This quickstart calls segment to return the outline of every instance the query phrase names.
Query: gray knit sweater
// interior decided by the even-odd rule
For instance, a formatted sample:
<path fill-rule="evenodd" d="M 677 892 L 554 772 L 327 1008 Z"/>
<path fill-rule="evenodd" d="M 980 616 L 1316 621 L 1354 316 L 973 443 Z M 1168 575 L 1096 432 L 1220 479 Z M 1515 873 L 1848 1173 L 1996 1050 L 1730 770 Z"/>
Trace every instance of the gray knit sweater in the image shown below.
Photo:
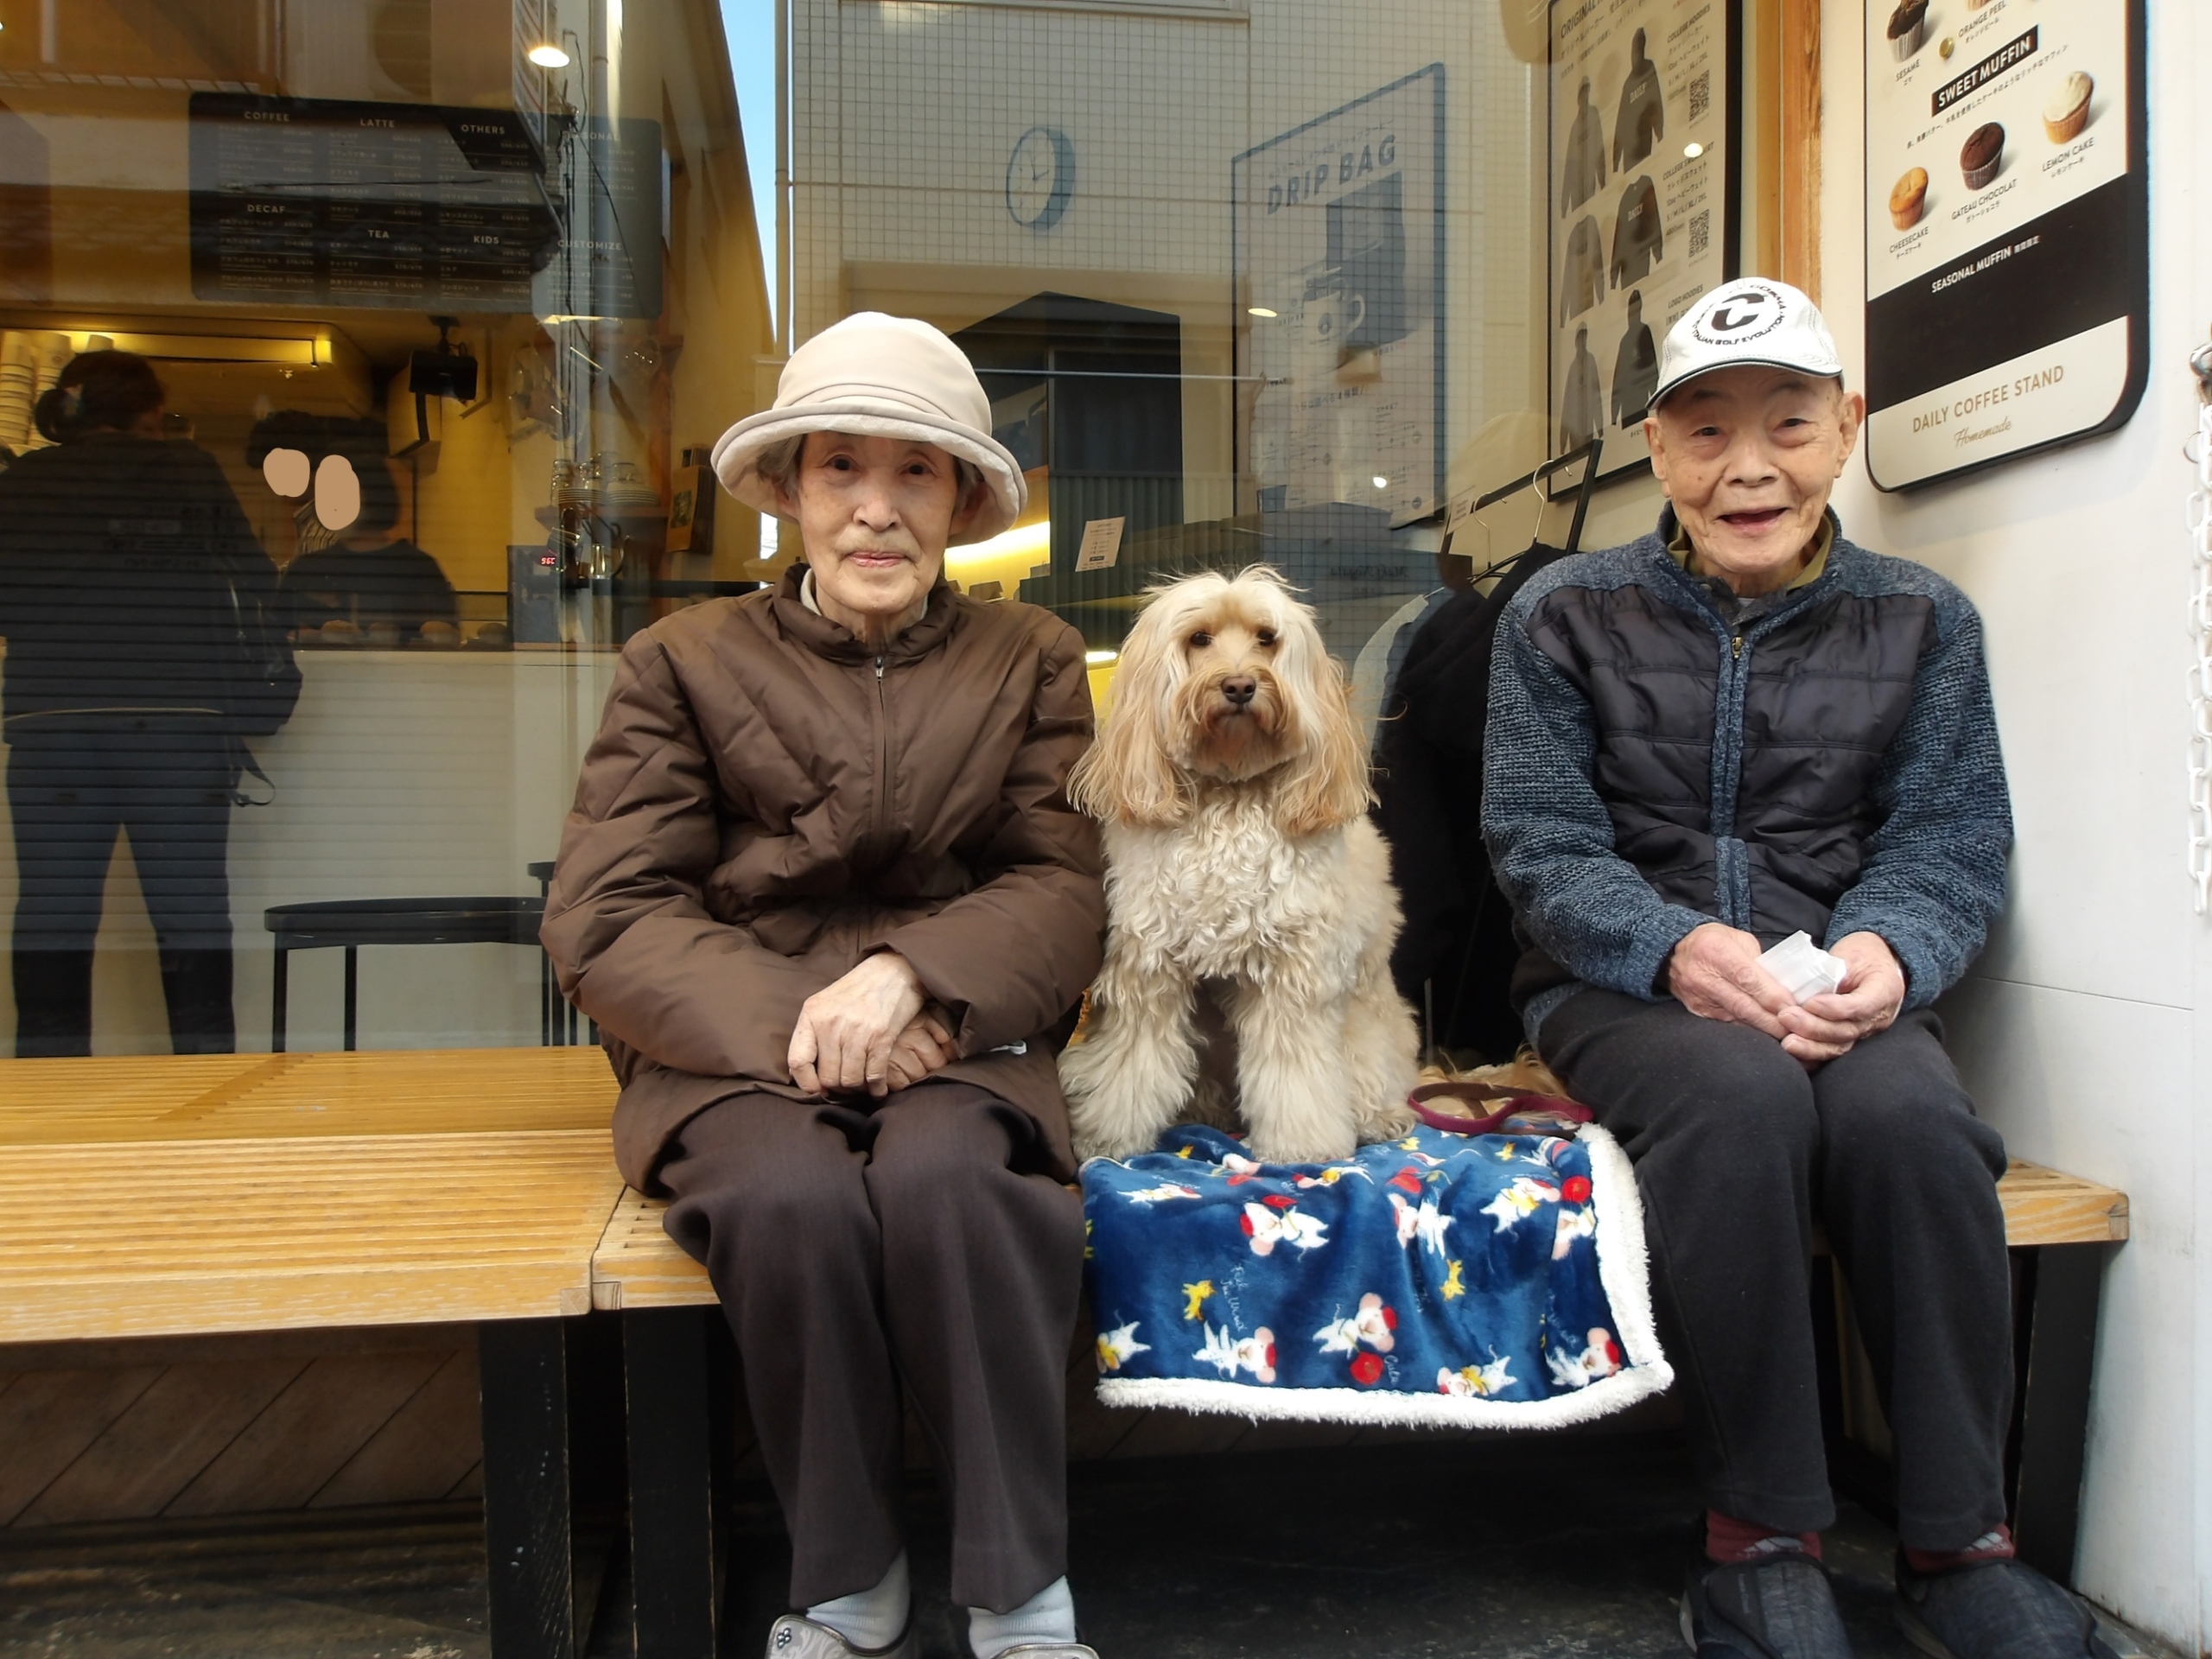
<path fill-rule="evenodd" d="M 1516 998 L 1532 1037 L 1545 1014 L 1584 985 L 1654 1000 L 1673 948 L 1693 927 L 1716 918 L 1770 943 L 1801 926 L 1826 944 L 1860 930 L 1885 938 L 1908 976 L 1907 1007 L 1926 1005 L 1961 976 L 2003 904 L 2012 817 L 1976 610 L 1957 588 L 1923 567 L 1859 549 L 1838 534 L 1821 576 L 1746 620 L 1732 621 L 1666 550 L 1675 528 L 1670 510 L 1655 534 L 1623 547 L 1561 560 L 1529 582 L 1503 613 L 1494 653 L 1485 754 L 1483 832 L 1529 952 L 1516 979 Z"/>

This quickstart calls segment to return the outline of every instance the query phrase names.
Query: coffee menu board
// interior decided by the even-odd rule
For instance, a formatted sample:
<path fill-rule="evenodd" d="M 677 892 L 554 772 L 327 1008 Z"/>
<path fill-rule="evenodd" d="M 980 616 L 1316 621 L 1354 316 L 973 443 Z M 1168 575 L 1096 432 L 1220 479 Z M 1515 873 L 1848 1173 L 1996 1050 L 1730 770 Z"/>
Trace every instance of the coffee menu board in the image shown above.
<path fill-rule="evenodd" d="M 1600 476 L 1649 465 L 1641 423 L 1658 377 L 1657 344 L 1699 297 L 1737 273 L 1740 171 L 1735 140 L 1741 24 L 1735 0 L 1553 0 L 1549 191 L 1548 331 L 1552 454 L 1568 454 L 1601 435 Z"/>
<path fill-rule="evenodd" d="M 544 160 L 519 114 L 509 111 L 199 92 L 189 103 L 191 271 L 194 296 L 201 300 L 499 312 L 531 310 L 533 276 L 552 261 L 561 236 L 545 191 Z"/>
<path fill-rule="evenodd" d="M 1887 491 L 1915 486 L 2120 424 L 2135 409 L 2147 373 L 2147 181 L 2144 162 L 2142 0 L 1866 0 L 1866 453 L 1872 481 Z"/>
<path fill-rule="evenodd" d="M 1251 408 L 1249 467 L 1263 512 L 1346 502 L 1382 512 L 1395 526 L 1427 517 L 1440 508 L 1446 442 L 1443 309 L 1445 168 L 1442 65 L 1432 65 L 1254 147 L 1232 160 L 1233 279 L 1244 312 L 1238 338 L 1239 373 L 1258 382 Z"/>

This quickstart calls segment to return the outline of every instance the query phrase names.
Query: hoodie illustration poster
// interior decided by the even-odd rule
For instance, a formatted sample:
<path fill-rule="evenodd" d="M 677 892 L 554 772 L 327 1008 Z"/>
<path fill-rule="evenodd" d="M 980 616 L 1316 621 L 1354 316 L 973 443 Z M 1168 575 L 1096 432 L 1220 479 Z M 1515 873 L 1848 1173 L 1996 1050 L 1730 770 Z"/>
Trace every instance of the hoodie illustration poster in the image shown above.
<path fill-rule="evenodd" d="M 1657 377 L 1656 342 L 1705 293 L 1730 278 L 1735 204 L 1730 198 L 1730 58 L 1739 0 L 1552 0 L 1551 212 L 1549 407 L 1563 452 L 1601 435 L 1601 474 L 1641 465 L 1649 456 L 1641 423 Z"/>

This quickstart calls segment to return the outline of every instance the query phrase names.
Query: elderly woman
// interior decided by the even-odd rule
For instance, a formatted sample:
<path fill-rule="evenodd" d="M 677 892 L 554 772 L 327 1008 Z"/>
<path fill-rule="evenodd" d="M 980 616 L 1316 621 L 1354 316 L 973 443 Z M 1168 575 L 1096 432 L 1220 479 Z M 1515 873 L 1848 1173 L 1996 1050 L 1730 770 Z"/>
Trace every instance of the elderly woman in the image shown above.
<path fill-rule="evenodd" d="M 953 1504 L 952 1586 L 977 1658 L 1077 1659 L 1073 1610 L 1066 1583 L 1063 1376 L 1079 1293 L 1084 1230 L 1053 1057 L 1099 958 L 1103 905 L 1094 830 L 1066 802 L 1065 780 L 1093 729 L 1081 638 L 1041 609 L 969 601 L 941 579 L 945 547 L 1005 529 L 1027 499 L 1018 463 L 990 435 L 988 398 L 953 342 L 926 323 L 865 313 L 823 332 L 791 356 L 772 409 L 734 426 L 715 448 L 717 475 L 741 500 L 797 523 L 805 557 L 774 590 L 681 611 L 627 645 L 568 821 L 543 934 L 567 993 L 598 1022 L 623 1086 L 614 1123 L 617 1159 L 634 1185 L 673 1193 L 668 1231 L 707 1266 L 741 1349 L 750 1408 L 793 1543 L 792 1604 L 769 1643 L 776 1659 L 918 1653 L 901 1531 L 903 1387 L 931 1440 Z"/>

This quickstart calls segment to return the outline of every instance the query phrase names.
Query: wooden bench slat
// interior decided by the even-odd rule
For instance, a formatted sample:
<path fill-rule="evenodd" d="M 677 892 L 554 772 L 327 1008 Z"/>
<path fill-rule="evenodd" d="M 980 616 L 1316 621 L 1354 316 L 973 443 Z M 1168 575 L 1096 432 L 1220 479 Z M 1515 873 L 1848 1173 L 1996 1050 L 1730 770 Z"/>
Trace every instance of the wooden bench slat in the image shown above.
<path fill-rule="evenodd" d="M 2124 1241 L 2129 1235 L 2128 1198 L 2119 1191 L 2037 1165 L 2014 1160 L 1998 1189 L 2006 1217 L 2008 1242 L 2017 1246 Z"/>
<path fill-rule="evenodd" d="M 177 1334 L 343 1325 L 546 1317 L 584 1312 L 590 1306 L 589 1260 L 622 1192 L 603 1127 L 588 1131 L 334 1138 L 317 1136 L 17 1147 L 0 1166 L 0 1342 Z"/>
<path fill-rule="evenodd" d="M 594 1047 L 551 1048 L 0 1061 L 0 1146 L 87 1145 L 121 1141 L 336 1135 L 404 1135 L 513 1131 L 607 1130 L 619 1088 L 602 1052 Z"/>
<path fill-rule="evenodd" d="M 704 1270 L 666 1236 L 660 1220 L 666 1205 L 626 1187 L 592 1262 L 593 1303 L 602 1309 L 706 1305 L 715 1300 Z M 2015 1160 L 1998 1186 L 2006 1220 L 2008 1244 L 2015 1247 L 2113 1242 L 2128 1236 L 2127 1198 L 2117 1191 L 2035 1164 Z"/>

